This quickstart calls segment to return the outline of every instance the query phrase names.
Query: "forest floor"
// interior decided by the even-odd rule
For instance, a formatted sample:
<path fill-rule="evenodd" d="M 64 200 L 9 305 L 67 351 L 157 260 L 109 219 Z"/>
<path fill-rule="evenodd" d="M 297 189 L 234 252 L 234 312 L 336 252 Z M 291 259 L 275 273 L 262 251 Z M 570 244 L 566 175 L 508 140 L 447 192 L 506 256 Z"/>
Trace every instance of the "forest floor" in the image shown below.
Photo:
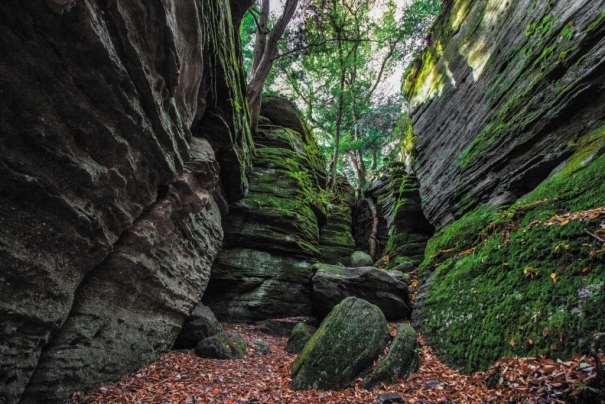
<path fill-rule="evenodd" d="M 293 391 L 290 387 L 290 367 L 296 356 L 285 351 L 287 338 L 273 337 L 258 331 L 258 326 L 223 324 L 223 330 L 242 334 L 250 344 L 252 339 L 262 340 L 270 344 L 270 354 L 259 356 L 249 347 L 246 359 L 232 360 L 203 359 L 196 356 L 193 350 L 185 352 L 174 351 L 164 354 L 154 363 L 122 378 L 116 384 L 99 387 L 95 392 L 84 395 L 76 392 L 70 400 L 70 404 L 119 403 L 219 403 L 224 404 L 263 403 L 376 403 L 381 394 L 395 393 L 400 395 L 405 403 L 573 403 L 604 402 L 597 396 L 605 397 L 605 390 L 593 389 L 596 372 L 594 358 L 578 357 L 566 362 L 543 358 L 503 359 L 487 372 L 470 375 L 462 374 L 442 363 L 420 337 L 420 369 L 407 381 L 401 381 L 391 386 L 381 386 L 371 390 L 362 389 L 360 378 L 348 389 L 340 391 Z M 393 331 L 396 324 L 390 324 Z"/>

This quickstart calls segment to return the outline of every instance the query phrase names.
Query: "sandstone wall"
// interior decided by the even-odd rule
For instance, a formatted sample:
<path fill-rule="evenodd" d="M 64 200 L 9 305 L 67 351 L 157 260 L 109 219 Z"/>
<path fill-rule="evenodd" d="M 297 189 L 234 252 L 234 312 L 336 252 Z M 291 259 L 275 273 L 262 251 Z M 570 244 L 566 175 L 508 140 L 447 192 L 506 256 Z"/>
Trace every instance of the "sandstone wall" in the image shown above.
<path fill-rule="evenodd" d="M 170 347 L 186 315 L 200 297 L 208 280 L 210 265 L 222 241 L 219 207 L 245 195 L 252 148 L 243 89 L 243 74 L 239 64 L 232 16 L 228 2 L 73 1 L 7 0 L 0 5 L 0 179 L 0 403 L 60 401 L 72 391 L 119 378 L 121 373 L 136 369 Z"/>

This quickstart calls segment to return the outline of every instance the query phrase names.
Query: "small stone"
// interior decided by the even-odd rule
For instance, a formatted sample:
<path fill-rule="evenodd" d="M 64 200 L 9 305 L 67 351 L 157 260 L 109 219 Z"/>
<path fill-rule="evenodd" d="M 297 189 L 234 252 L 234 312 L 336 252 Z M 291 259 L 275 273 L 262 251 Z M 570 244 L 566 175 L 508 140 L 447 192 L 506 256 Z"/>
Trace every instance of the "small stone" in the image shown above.
<path fill-rule="evenodd" d="M 254 351 L 254 355 L 256 356 L 260 356 L 268 354 L 270 350 L 269 344 L 261 340 L 257 339 L 253 339 L 251 342 L 250 346 Z"/>
<path fill-rule="evenodd" d="M 311 338 L 315 332 L 316 328 L 310 325 L 303 323 L 298 323 L 294 328 L 291 333 L 288 340 L 285 350 L 289 353 L 295 354 L 300 353 L 306 344 Z"/>
<path fill-rule="evenodd" d="M 364 253 L 366 252 L 359 251 L 355 251 L 351 256 L 351 267 L 355 268 L 362 267 L 372 266 L 373 265 L 373 261 L 369 254 Z"/>
<path fill-rule="evenodd" d="M 195 350 L 196 355 L 203 358 L 220 359 L 240 359 L 245 357 L 246 353 L 246 343 L 244 337 L 235 333 L 222 332 L 212 337 L 205 339 L 197 343 Z"/>
<path fill-rule="evenodd" d="M 378 395 L 376 400 L 378 404 L 385 404 L 400 403 L 404 403 L 404 400 L 402 396 L 396 393 L 383 393 Z"/>

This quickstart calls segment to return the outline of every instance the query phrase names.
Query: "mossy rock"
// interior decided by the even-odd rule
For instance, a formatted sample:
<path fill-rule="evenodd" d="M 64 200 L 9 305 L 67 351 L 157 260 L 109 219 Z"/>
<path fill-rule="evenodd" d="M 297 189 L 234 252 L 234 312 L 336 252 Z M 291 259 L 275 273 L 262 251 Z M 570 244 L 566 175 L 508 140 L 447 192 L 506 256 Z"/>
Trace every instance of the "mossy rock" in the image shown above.
<path fill-rule="evenodd" d="M 417 336 L 416 331 L 409 325 L 400 323 L 397 327 L 397 334 L 393 341 L 388 353 L 380 362 L 373 373 L 364 380 L 364 387 L 369 389 L 380 383 L 393 384 L 398 379 L 407 380 L 418 368 L 419 364 Z"/>
<path fill-rule="evenodd" d="M 420 278 L 427 280 L 418 292 L 413 319 L 437 354 L 450 365 L 465 371 L 485 370 L 503 356 L 544 356 L 564 360 L 578 353 L 588 353 L 593 332 L 605 330 L 605 318 L 601 315 L 605 302 L 605 256 L 600 243 L 584 231 L 597 231 L 605 217 L 600 214 L 584 217 L 572 214 L 597 209 L 603 206 L 605 191 L 605 137 L 602 130 L 586 136 L 578 141 L 578 151 L 535 190 L 509 207 L 499 208 L 483 206 L 457 220 L 438 233 L 429 243 L 424 261 L 419 270 Z M 542 224 L 556 215 L 569 215 L 569 219 L 550 225 Z"/>
<path fill-rule="evenodd" d="M 358 298 L 349 297 L 336 306 L 323 322 L 292 365 L 292 378 L 291 387 L 295 390 L 308 390 L 312 389 L 331 390 L 345 389 L 363 370 L 368 368 L 381 352 L 388 337 L 389 329 L 384 315 L 378 307 Z"/>
<path fill-rule="evenodd" d="M 373 265 L 373 261 L 371 257 L 367 253 L 360 251 L 355 251 L 351 256 L 351 267 L 357 268 L 358 267 L 366 267 L 371 266 Z"/>
<path fill-rule="evenodd" d="M 308 324 L 302 323 L 298 323 L 292 330 L 287 343 L 285 350 L 289 353 L 296 354 L 302 351 L 304 347 L 311 338 L 316 331 L 316 328 Z"/>
<path fill-rule="evenodd" d="M 257 339 L 253 339 L 251 342 L 250 346 L 253 350 L 255 356 L 262 356 L 268 354 L 270 351 L 270 347 L 268 343 L 264 341 Z"/>
<path fill-rule="evenodd" d="M 196 355 L 203 358 L 220 359 L 240 359 L 245 357 L 246 353 L 246 342 L 243 336 L 236 333 L 222 332 L 197 343 L 195 350 Z"/>

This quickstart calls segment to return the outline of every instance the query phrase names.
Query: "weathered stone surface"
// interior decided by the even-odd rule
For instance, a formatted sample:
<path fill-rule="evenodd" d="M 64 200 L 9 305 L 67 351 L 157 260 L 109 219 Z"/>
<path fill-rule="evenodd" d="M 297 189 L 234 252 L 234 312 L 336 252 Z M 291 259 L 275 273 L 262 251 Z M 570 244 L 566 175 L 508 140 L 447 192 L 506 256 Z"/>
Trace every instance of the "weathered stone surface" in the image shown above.
<path fill-rule="evenodd" d="M 292 365 L 292 378 L 291 387 L 295 390 L 307 390 L 311 389 L 334 390 L 346 388 L 355 378 L 358 374 L 371 365 L 381 352 L 388 337 L 389 329 L 384 316 L 378 307 L 358 298 L 350 297 L 340 303 L 323 322 Z"/>
<path fill-rule="evenodd" d="M 443 361 L 468 372 L 486 369 L 503 356 L 547 356 L 564 359 L 589 351 L 591 333 L 605 327 L 605 318 L 600 314 L 605 306 L 604 271 L 605 257 L 590 253 L 596 241 L 585 232 L 599 229 L 603 216 L 588 220 L 573 219 L 549 226 L 542 225 L 546 219 L 561 214 L 594 210 L 603 206 L 605 182 L 605 0 L 486 2 L 455 0 L 447 3 L 432 32 L 432 45 L 411 69 L 406 86 L 416 143 L 415 168 L 427 218 L 441 230 L 428 243 L 424 261 L 417 271 L 424 281 L 416 297 L 412 322 Z"/>
<path fill-rule="evenodd" d="M 414 169 L 419 179 L 425 215 L 438 229 L 484 202 L 497 205 L 511 203 L 533 189 L 576 149 L 578 137 L 598 127 L 605 113 L 605 56 L 604 27 L 602 15 L 605 2 L 601 0 L 549 1 L 482 2 L 471 0 L 457 0 L 448 2 L 433 30 L 433 43 L 412 68 L 407 78 L 405 91 L 410 103 L 414 134 L 417 138 Z"/>
<path fill-rule="evenodd" d="M 195 348 L 196 355 L 203 358 L 220 359 L 240 359 L 246 356 L 247 349 L 246 342 L 243 336 L 236 333 L 222 332 L 198 342 Z"/>
<path fill-rule="evenodd" d="M 203 300 L 222 321 L 250 321 L 299 315 L 309 315 L 311 311 L 310 291 L 311 261 L 320 256 L 319 243 L 319 230 L 326 222 L 326 210 L 324 194 L 325 168 L 316 142 L 288 100 L 270 99 L 268 104 L 274 108 L 283 104 L 280 113 L 266 113 L 273 119 L 304 132 L 299 132 L 287 127 L 277 127 L 264 119 L 255 136 L 257 151 L 254 161 L 254 169 L 250 179 L 250 191 L 246 198 L 231 204 L 230 213 L 223 222 L 225 234 L 224 248 L 213 267 L 211 281 Z"/>
<path fill-rule="evenodd" d="M 384 271 L 372 267 L 350 268 L 321 264 L 316 264 L 314 268 L 315 274 L 312 279 L 313 289 L 313 307 L 317 314 L 322 317 L 330 313 L 335 306 L 348 296 L 353 296 L 366 300 L 371 303 L 377 305 L 388 319 L 395 319 L 408 318 L 411 313 L 411 306 L 408 287 L 404 282 L 397 280 Z"/>
<path fill-rule="evenodd" d="M 364 387 L 370 389 L 380 383 L 384 383 L 388 385 L 395 383 L 397 379 L 407 380 L 412 373 L 416 371 L 419 365 L 419 361 L 418 354 L 416 350 L 418 346 L 416 331 L 410 326 L 406 324 L 399 324 L 397 327 L 397 333 L 386 356 L 378 364 L 374 372 L 364 380 Z"/>
<path fill-rule="evenodd" d="M 351 266 L 351 255 L 355 249 L 355 241 L 352 234 L 352 209 L 355 203 L 355 190 L 348 182 L 344 176 L 337 176 L 337 180 L 335 196 L 328 202 L 327 217 L 327 223 L 321 228 L 320 233 L 319 245 L 321 256 L 321 261 L 328 264 L 335 264 L 340 263 L 346 266 Z"/>
<path fill-rule="evenodd" d="M 71 391 L 120 377 L 119 372 L 137 368 L 171 345 L 181 321 L 202 291 L 215 248 L 220 242 L 217 212 L 211 197 L 216 185 L 190 164 L 198 157 L 192 136 L 210 139 L 222 169 L 222 190 L 233 199 L 242 196 L 246 188 L 245 174 L 250 164 L 251 141 L 244 104 L 243 75 L 233 43 L 234 32 L 228 2 L 123 2 L 7 0 L 0 3 L 0 134 L 0 318 L 0 402 L 16 403 L 28 384 L 23 401 L 61 401 Z M 211 134 L 205 122 L 211 116 L 220 116 L 231 130 L 216 128 Z M 102 345 L 121 329 L 115 348 Z M 117 307 L 100 302 L 103 287 L 107 292 L 105 300 L 112 298 Z M 145 267 L 145 278 L 134 272 L 130 281 L 128 271 Z M 179 276 L 186 272 L 179 286 L 171 274 Z M 185 177 L 200 177 L 197 186 Z M 42 355 L 40 368 L 29 381 Z M 138 342 L 126 350 L 127 340 Z M 145 262 L 133 262 L 134 257 L 145 258 Z M 154 232 L 147 226 L 160 225 Z M 82 372 L 71 375 L 76 367 Z"/>
<path fill-rule="evenodd" d="M 201 340 L 212 336 L 222 331 L 222 327 L 210 309 L 202 304 L 200 302 L 188 317 L 184 321 L 182 329 L 174 343 L 174 348 L 177 349 L 193 348 Z"/>
<path fill-rule="evenodd" d="M 311 263 L 306 260 L 294 257 L 286 257 L 259 250 L 258 249 L 224 249 L 218 256 L 213 265 L 211 279 L 202 301 L 211 308 L 219 320 L 235 322 L 242 321 L 253 321 L 297 315 L 310 315 L 312 311 L 310 280 L 312 276 Z"/>
<path fill-rule="evenodd" d="M 112 380 L 153 360 L 171 348 L 185 318 L 199 299 L 209 280 L 211 264 L 219 249 L 222 236 L 219 210 L 208 191 L 212 182 L 218 180 L 218 166 L 212 158 L 213 154 L 207 142 L 195 139 L 193 144 L 203 146 L 197 153 L 198 160 L 187 163 L 184 174 L 171 185 L 166 196 L 162 197 L 134 222 L 132 228 L 124 232 L 108 257 L 93 271 L 88 274 L 75 293 L 74 304 L 66 321 L 43 350 L 27 389 L 22 397 L 21 402 L 41 402 L 40 396 L 53 401 L 81 388 L 90 388 L 104 380 Z"/>
<path fill-rule="evenodd" d="M 372 216 L 365 198 L 371 198 L 377 207 L 379 222 L 377 238 L 379 256 L 389 256 L 388 266 L 393 267 L 405 261 L 417 266 L 422 260 L 427 241 L 434 232 L 434 228 L 423 215 L 417 179 L 414 175 L 406 172 L 404 163 L 392 163 L 383 168 L 378 178 L 368 185 L 364 193 L 365 197 L 360 199 L 357 203 L 354 221 L 355 235 L 357 247 L 365 251 L 369 250 L 369 239 L 372 226 Z"/>
<path fill-rule="evenodd" d="M 351 256 L 351 266 L 354 267 L 368 267 L 373 265 L 373 261 L 369 254 L 364 253 L 366 252 L 359 251 L 355 251 Z"/>
<path fill-rule="evenodd" d="M 292 330 L 290 334 L 285 348 L 286 352 L 294 354 L 300 353 L 316 331 L 316 328 L 308 324 L 302 323 L 298 323 Z"/>

